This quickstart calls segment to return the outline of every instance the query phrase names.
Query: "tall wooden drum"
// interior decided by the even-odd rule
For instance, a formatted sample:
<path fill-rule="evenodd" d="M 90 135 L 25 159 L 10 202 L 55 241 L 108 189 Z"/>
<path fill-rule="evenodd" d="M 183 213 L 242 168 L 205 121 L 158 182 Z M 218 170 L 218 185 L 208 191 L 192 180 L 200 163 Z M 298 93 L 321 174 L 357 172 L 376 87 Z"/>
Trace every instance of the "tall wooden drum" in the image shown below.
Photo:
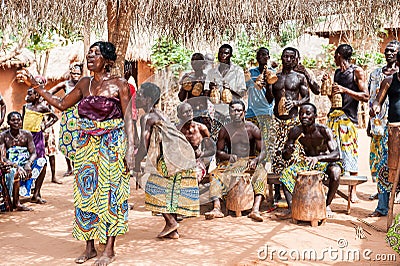
<path fill-rule="evenodd" d="M 254 194 L 253 187 L 251 181 L 251 177 L 249 173 L 245 173 L 238 175 L 232 175 L 230 184 L 229 189 L 226 200 L 226 207 L 228 210 L 235 211 L 237 217 L 241 216 L 241 211 L 251 209 L 253 205 L 254 199 Z"/>
<path fill-rule="evenodd" d="M 398 167 L 398 163 L 400 154 L 399 150 L 400 142 L 400 122 L 395 122 L 397 123 L 389 123 L 388 126 L 388 131 L 389 135 L 388 142 L 388 160 L 389 176 L 388 180 L 392 183 L 394 182 L 395 174 Z"/>
<path fill-rule="evenodd" d="M 303 171 L 298 173 L 297 179 L 293 193 L 292 202 L 292 219 L 293 223 L 297 224 L 297 221 L 310 221 L 312 226 L 317 226 L 319 221 L 322 221 L 322 225 L 326 220 L 326 204 L 325 195 L 322 182 L 322 173 L 318 171 Z"/>

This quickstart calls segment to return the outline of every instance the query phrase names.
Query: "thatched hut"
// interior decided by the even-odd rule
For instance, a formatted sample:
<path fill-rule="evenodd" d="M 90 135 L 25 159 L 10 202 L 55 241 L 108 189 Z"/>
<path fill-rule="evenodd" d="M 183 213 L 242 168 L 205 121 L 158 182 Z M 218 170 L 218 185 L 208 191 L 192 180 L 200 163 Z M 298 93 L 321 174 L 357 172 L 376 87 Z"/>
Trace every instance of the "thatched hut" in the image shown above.
<path fill-rule="evenodd" d="M 4 98 L 7 108 L 7 112 L 14 111 L 21 111 L 23 104 L 25 104 L 26 89 L 26 85 L 18 82 L 15 78 L 17 70 L 23 67 L 27 67 L 31 65 L 34 61 L 34 57 L 33 53 L 26 49 L 22 49 L 19 54 L 15 56 L 10 59 L 0 63 L 0 93 Z"/>
<path fill-rule="evenodd" d="M 368 50 L 378 48 L 381 53 L 383 53 L 387 43 L 394 39 L 400 40 L 400 23 L 399 12 L 396 12 L 392 19 L 386 20 L 384 24 L 379 28 L 374 28 L 376 36 L 372 35 L 362 38 L 359 32 L 360 26 L 355 24 L 348 20 L 345 20 L 338 15 L 327 16 L 325 20 L 320 22 L 307 30 L 308 32 L 324 38 L 328 38 L 330 44 L 338 45 L 341 43 L 351 43 L 358 47 Z M 363 39 L 362 43 L 359 39 Z"/>
<path fill-rule="evenodd" d="M 69 79 L 69 65 L 73 62 L 83 62 L 86 53 L 84 50 L 84 45 L 82 41 L 80 41 L 69 45 L 52 49 L 49 54 L 48 65 L 47 70 L 45 75 L 47 79 L 48 83 L 47 87 L 51 87 L 62 81 Z M 126 59 L 132 62 L 135 81 L 139 85 L 148 79 L 154 73 L 150 65 L 150 57 L 151 49 L 148 47 L 144 48 L 140 47 L 129 47 L 127 54 Z"/>

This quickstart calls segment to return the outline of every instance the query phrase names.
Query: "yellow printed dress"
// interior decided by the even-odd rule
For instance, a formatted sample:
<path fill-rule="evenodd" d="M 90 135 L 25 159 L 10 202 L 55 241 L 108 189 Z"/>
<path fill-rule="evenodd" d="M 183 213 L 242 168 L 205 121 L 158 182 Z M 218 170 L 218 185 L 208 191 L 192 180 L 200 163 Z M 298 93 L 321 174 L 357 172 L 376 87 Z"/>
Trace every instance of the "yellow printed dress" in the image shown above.
<path fill-rule="evenodd" d="M 127 200 L 129 196 L 129 175 L 124 161 L 127 143 L 121 107 L 119 99 L 100 96 L 86 96 L 78 105 L 80 119 L 79 124 L 80 135 L 76 152 L 74 192 L 75 220 L 73 230 L 73 236 L 79 240 L 99 239 L 100 243 L 106 243 L 107 237 L 121 235 L 128 231 L 128 205 Z"/>
<path fill-rule="evenodd" d="M 196 162 L 193 149 L 186 139 L 184 135 L 173 126 L 165 122 L 159 122 L 153 126 L 147 158 L 145 171 L 151 173 L 146 183 L 145 190 L 145 200 L 146 208 L 154 213 L 174 213 L 189 216 L 200 216 L 199 197 L 199 191 L 195 168 Z"/>

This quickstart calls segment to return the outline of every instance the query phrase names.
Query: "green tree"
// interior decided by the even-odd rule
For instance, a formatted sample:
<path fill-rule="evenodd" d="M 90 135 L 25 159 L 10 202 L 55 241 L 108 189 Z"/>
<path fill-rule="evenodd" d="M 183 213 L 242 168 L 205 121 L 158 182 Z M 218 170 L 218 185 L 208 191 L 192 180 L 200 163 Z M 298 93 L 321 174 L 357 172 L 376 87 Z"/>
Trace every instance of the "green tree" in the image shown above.
<path fill-rule="evenodd" d="M 237 50 L 233 52 L 232 61 L 243 68 L 248 68 L 257 64 L 256 57 L 256 52 L 259 47 L 264 47 L 269 48 L 269 42 L 264 39 L 259 38 L 256 36 L 250 36 L 246 33 L 243 32 L 236 40 L 236 44 Z"/>
<path fill-rule="evenodd" d="M 174 75 L 179 75 L 179 71 L 180 72 L 188 68 L 192 51 L 188 49 L 182 45 L 178 43 L 171 38 L 164 36 L 165 37 L 158 38 L 155 43 L 152 47 L 151 62 L 153 67 L 158 70 L 163 70 L 169 66 Z"/>

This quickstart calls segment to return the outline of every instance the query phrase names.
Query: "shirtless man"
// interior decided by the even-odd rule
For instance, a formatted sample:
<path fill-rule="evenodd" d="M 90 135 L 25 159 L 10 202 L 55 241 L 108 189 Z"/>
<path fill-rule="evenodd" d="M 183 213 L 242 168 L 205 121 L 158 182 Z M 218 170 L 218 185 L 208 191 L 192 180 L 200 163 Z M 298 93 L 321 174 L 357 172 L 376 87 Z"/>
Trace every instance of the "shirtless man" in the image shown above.
<path fill-rule="evenodd" d="M 193 110 L 191 105 L 187 103 L 181 103 L 177 108 L 177 114 L 180 122 L 177 127 L 185 136 L 193 148 L 196 157 L 197 165 L 202 172 L 198 175 L 198 179 L 199 183 L 203 179 L 207 172 L 211 157 L 215 154 L 215 145 L 210 138 L 210 134 L 206 126 L 203 124 L 193 121 Z"/>
<path fill-rule="evenodd" d="M 220 200 L 227 194 L 230 182 L 232 172 L 237 173 L 244 172 L 248 169 L 256 170 L 253 175 L 252 182 L 255 195 L 253 207 L 251 212 L 248 217 L 261 223 L 263 219 L 259 212 L 260 202 L 266 197 L 267 181 L 267 174 L 264 167 L 261 163 L 265 156 L 265 150 L 262 143 L 261 133 L 258 127 L 254 123 L 244 120 L 245 112 L 245 106 L 242 101 L 236 100 L 229 103 L 229 110 L 231 122 L 221 128 L 218 138 L 217 147 L 217 158 L 220 162 L 231 163 L 231 165 L 222 173 L 217 169 L 211 173 L 210 198 L 213 202 L 214 208 L 212 211 L 205 213 L 206 219 L 220 218 L 225 217 L 221 211 L 221 205 Z M 254 158 L 257 150 L 260 154 Z"/>
<path fill-rule="evenodd" d="M 293 190 L 295 185 L 295 178 L 299 171 L 303 171 L 316 170 L 321 171 L 327 174 L 329 179 L 329 189 L 326 200 L 327 212 L 327 217 L 332 217 L 333 214 L 330 208 L 330 205 L 339 186 L 339 181 L 342 170 L 340 166 L 336 163 L 339 159 L 339 153 L 338 146 L 332 132 L 327 126 L 315 123 L 317 112 L 316 107 L 310 103 L 304 103 L 300 108 L 299 117 L 301 125 L 293 127 L 290 131 L 283 152 L 283 158 L 289 160 L 295 150 L 295 145 L 296 139 L 303 146 L 305 157 L 300 161 L 284 169 L 280 180 L 283 184 L 284 192 L 289 211 L 286 216 L 290 217 Z"/>
<path fill-rule="evenodd" d="M 11 172 L 5 175 L 7 187 L 13 199 L 13 208 L 19 211 L 30 211 L 31 209 L 21 204 L 19 199 L 20 183 L 20 179 L 24 184 L 28 183 L 26 181 L 30 179 L 32 170 L 31 166 L 36 158 L 36 153 L 32 135 L 30 132 L 22 129 L 22 117 L 20 113 L 16 112 L 10 112 L 7 117 L 7 122 L 11 128 L 0 134 L 0 146 L 4 146 L 7 154 L 6 158 L 2 158 L 3 162 L 12 166 Z M 18 149 L 21 153 L 19 154 L 15 151 L 13 151 Z"/>
<path fill-rule="evenodd" d="M 270 104 L 275 99 L 274 111 L 275 119 L 274 125 L 275 148 L 274 154 L 272 157 L 272 169 L 274 173 L 280 175 L 283 169 L 294 163 L 295 159 L 298 155 L 300 147 L 296 150 L 296 155 L 292 157 L 292 160 L 286 162 L 282 157 L 282 151 L 290 129 L 292 127 L 299 124 L 298 117 L 298 106 L 309 101 L 309 91 L 307 85 L 307 78 L 302 74 L 294 71 L 294 69 L 298 63 L 297 49 L 290 47 L 288 47 L 283 50 L 281 58 L 282 60 L 282 72 L 277 74 L 278 80 L 275 84 L 269 85 L 266 91 L 266 98 Z"/>

